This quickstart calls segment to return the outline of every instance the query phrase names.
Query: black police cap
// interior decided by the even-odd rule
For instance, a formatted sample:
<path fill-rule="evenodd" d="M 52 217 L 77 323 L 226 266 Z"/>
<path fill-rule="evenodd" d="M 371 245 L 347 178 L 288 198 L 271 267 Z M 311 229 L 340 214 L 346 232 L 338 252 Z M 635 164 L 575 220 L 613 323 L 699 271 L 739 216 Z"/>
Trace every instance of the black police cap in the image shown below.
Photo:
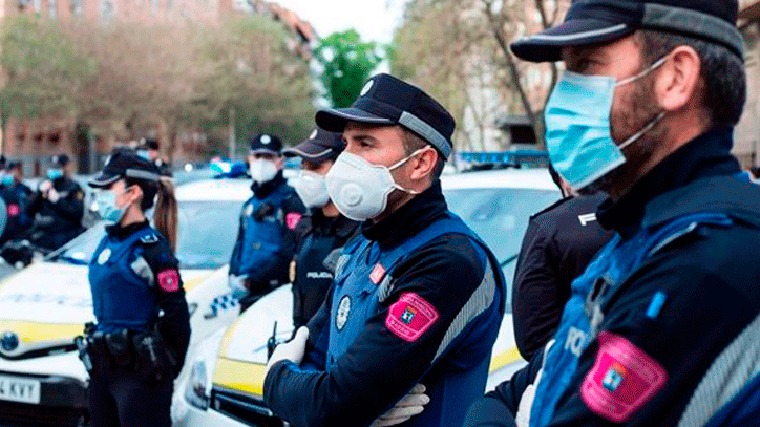
<path fill-rule="evenodd" d="M 249 140 L 251 154 L 262 153 L 266 153 L 279 155 L 282 148 L 282 141 L 275 135 L 263 133 L 255 136 Z"/>
<path fill-rule="evenodd" d="M 161 178 L 160 172 L 152 163 L 138 155 L 132 150 L 120 148 L 121 149 L 115 149 L 109 157 L 103 170 L 89 181 L 88 186 L 95 188 L 100 188 L 107 187 L 122 178 L 132 178 L 153 181 L 159 181 Z"/>
<path fill-rule="evenodd" d="M 418 134 L 447 158 L 452 150 L 451 136 L 456 126 L 453 117 L 444 107 L 422 90 L 387 74 L 382 73 L 375 76 L 366 83 L 357 100 L 348 108 L 320 110 L 316 115 L 316 122 L 319 127 L 332 132 L 343 132 L 347 122 L 383 125 L 400 125 Z"/>
<path fill-rule="evenodd" d="M 294 147 L 284 149 L 282 153 L 286 156 L 291 157 L 298 156 L 308 161 L 319 163 L 328 160 L 335 160 L 343 150 L 345 146 L 342 140 L 342 134 L 340 133 L 326 131 L 320 128 L 316 128 L 306 140 Z"/>
<path fill-rule="evenodd" d="M 56 167 L 63 167 L 67 166 L 70 162 L 70 159 L 68 155 L 64 154 L 58 154 L 60 155 L 55 155 L 50 158 L 50 162 L 51 166 Z"/>
<path fill-rule="evenodd" d="M 552 62 L 561 60 L 561 51 L 562 47 L 583 46 L 608 42 L 631 35 L 638 29 L 648 29 L 664 31 L 700 39 L 725 46 L 743 60 L 743 39 L 737 28 L 738 4 L 736 0 L 573 0 L 564 22 L 535 35 L 515 41 L 511 45 L 512 52 L 519 58 L 533 62 Z"/>

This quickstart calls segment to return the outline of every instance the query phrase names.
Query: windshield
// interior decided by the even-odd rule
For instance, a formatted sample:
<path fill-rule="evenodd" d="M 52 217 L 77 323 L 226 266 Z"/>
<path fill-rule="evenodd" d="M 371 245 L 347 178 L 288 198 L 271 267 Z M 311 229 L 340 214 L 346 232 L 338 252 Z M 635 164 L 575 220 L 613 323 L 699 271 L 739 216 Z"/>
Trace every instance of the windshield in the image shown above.
<path fill-rule="evenodd" d="M 243 201 L 179 201 L 178 206 L 178 234 L 176 255 L 182 269 L 197 269 L 210 270 L 217 269 L 228 263 L 232 252 L 238 229 L 238 217 Z M 104 233 L 104 222 L 99 222 L 86 232 L 66 245 L 66 249 L 56 258 L 63 261 L 85 264 L 89 263 L 90 259 L 103 237 Z"/>
<path fill-rule="evenodd" d="M 541 211 L 559 199 L 559 191 L 504 188 L 489 188 L 487 189 L 467 189 L 445 190 L 444 193 L 449 209 L 461 217 L 486 243 L 502 265 L 507 283 L 507 311 L 511 312 L 511 285 L 514 275 L 515 261 L 520 249 L 530 216 Z"/>

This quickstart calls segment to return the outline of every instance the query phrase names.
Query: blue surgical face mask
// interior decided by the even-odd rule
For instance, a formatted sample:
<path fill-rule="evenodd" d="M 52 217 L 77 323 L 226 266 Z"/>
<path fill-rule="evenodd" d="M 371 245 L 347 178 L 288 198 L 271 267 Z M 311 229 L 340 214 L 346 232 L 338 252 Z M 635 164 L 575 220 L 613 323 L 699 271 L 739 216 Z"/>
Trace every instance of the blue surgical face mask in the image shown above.
<path fill-rule="evenodd" d="M 112 191 L 104 190 L 99 192 L 96 199 L 100 216 L 109 223 L 118 223 L 122 220 L 126 213 L 128 207 L 118 207 L 116 203 L 116 194 Z"/>
<path fill-rule="evenodd" d="M 47 170 L 47 175 L 49 179 L 54 180 L 62 177 L 63 173 L 62 169 L 56 168 L 51 168 Z"/>
<path fill-rule="evenodd" d="M 8 187 L 14 186 L 15 184 L 15 179 L 13 175 L 9 174 L 3 173 L 0 178 L 0 185 Z"/>
<path fill-rule="evenodd" d="M 610 120 L 616 87 L 631 83 L 643 77 L 663 64 L 669 57 L 665 57 L 632 78 L 616 82 L 613 77 L 597 76 L 589 76 L 566 71 L 558 81 L 545 108 L 546 134 L 546 142 L 552 164 L 559 174 L 566 179 L 571 187 L 577 190 L 585 188 L 627 162 L 621 150 L 637 141 L 641 136 L 652 129 L 661 119 L 664 113 L 659 114 L 645 127 L 618 146 L 614 142 L 611 135 Z"/>
<path fill-rule="evenodd" d="M 152 161 L 148 152 L 149 151 L 143 150 L 139 150 L 135 152 L 138 156 L 146 160 L 151 161 Z"/>

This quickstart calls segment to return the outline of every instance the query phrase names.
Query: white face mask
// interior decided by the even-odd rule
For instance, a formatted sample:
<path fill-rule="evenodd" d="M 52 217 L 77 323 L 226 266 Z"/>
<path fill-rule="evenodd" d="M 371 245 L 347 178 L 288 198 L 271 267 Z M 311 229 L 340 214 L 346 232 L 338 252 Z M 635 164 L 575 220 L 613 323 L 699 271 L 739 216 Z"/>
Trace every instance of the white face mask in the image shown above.
<path fill-rule="evenodd" d="M 335 163 L 325 177 L 325 181 L 329 195 L 340 212 L 347 218 L 359 221 L 363 221 L 377 216 L 384 212 L 387 206 L 388 194 L 397 189 L 412 194 L 417 194 L 417 192 L 400 187 L 395 181 L 390 172 L 404 164 L 408 159 L 427 149 L 427 147 L 416 151 L 390 167 L 371 164 L 360 156 L 344 151 L 337 159 Z"/>
<path fill-rule="evenodd" d="M 262 183 L 270 181 L 277 175 L 277 168 L 274 162 L 269 160 L 263 159 L 254 159 L 250 164 L 250 172 L 253 179 L 255 181 L 258 183 Z"/>
<path fill-rule="evenodd" d="M 293 184 L 294 189 L 302 201 L 305 207 L 310 208 L 320 208 L 326 205 L 331 200 L 325 182 L 325 177 L 315 172 L 306 170 L 302 170 Z"/>

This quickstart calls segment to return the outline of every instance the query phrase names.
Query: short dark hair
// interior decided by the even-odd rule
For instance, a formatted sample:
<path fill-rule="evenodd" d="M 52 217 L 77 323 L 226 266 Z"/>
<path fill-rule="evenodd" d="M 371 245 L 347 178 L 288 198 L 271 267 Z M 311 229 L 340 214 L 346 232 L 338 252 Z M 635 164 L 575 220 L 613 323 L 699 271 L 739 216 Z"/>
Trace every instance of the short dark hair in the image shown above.
<path fill-rule="evenodd" d="M 701 65 L 701 79 L 704 85 L 702 100 L 703 105 L 710 114 L 713 126 L 724 125 L 734 126 L 738 123 L 746 100 L 746 78 L 743 61 L 733 52 L 724 46 L 703 40 L 667 32 L 647 29 L 639 31 L 641 43 L 641 50 L 643 58 L 651 65 L 669 53 L 678 46 L 686 45 L 692 47 L 699 54 Z"/>
<path fill-rule="evenodd" d="M 406 155 L 410 155 L 416 151 L 429 146 L 435 148 L 423 138 L 414 132 L 401 127 L 402 131 L 402 143 L 406 153 Z M 441 177 L 445 164 L 445 158 L 440 151 L 436 150 L 438 153 L 438 160 L 432 172 L 432 176 L 436 179 Z"/>

